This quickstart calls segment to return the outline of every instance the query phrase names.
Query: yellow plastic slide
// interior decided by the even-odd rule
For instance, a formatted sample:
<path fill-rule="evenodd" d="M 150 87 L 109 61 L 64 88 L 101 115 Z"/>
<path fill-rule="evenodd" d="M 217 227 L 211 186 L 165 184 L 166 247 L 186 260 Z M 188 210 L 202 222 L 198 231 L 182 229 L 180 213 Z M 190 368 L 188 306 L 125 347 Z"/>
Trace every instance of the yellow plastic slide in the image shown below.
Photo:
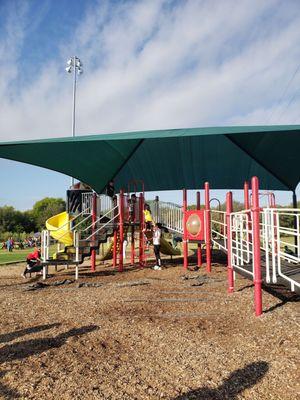
<path fill-rule="evenodd" d="M 177 255 L 181 255 L 181 251 L 179 249 L 175 249 L 167 240 L 162 237 L 161 236 L 160 243 L 160 252 L 163 254 L 173 256 Z M 148 240 L 152 243 L 153 236 L 153 232 L 151 231 L 146 231 L 145 234 Z"/>
<path fill-rule="evenodd" d="M 101 249 L 102 251 L 103 249 L 103 254 L 102 254 L 98 257 L 97 258 L 98 261 L 105 261 L 113 258 L 113 240 L 109 243 L 107 242 L 102 244 Z"/>
<path fill-rule="evenodd" d="M 46 222 L 46 227 L 50 232 L 51 237 L 57 240 L 62 243 L 66 246 L 70 246 L 73 245 L 73 234 L 70 230 L 70 223 L 73 219 L 67 212 L 63 212 L 61 213 L 53 216 L 49 218 Z"/>
<path fill-rule="evenodd" d="M 160 252 L 163 254 L 172 256 L 181 255 L 181 251 L 180 250 L 173 247 L 167 240 L 162 237 L 161 238 L 160 243 L 161 247 L 160 248 Z"/>

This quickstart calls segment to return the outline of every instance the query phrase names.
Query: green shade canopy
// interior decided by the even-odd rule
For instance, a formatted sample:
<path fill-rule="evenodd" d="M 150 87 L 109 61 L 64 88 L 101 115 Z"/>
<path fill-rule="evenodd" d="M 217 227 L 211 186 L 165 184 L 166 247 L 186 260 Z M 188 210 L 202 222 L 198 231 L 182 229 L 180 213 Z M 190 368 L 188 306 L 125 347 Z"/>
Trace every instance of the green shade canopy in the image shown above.
<path fill-rule="evenodd" d="M 294 190 L 299 182 L 300 125 L 289 126 L 258 126 L 199 128 L 149 131 L 97 135 L 66 138 L 0 143 L 0 157 L 39 166 L 72 176 L 88 184 L 98 192 L 102 192 L 108 181 L 115 178 L 117 188 L 127 187 L 128 181 L 135 179 L 144 180 L 146 191 L 202 188 L 205 181 L 209 181 L 213 189 L 242 189 L 244 181 L 255 175 L 260 178 L 260 188 L 276 190 Z"/>

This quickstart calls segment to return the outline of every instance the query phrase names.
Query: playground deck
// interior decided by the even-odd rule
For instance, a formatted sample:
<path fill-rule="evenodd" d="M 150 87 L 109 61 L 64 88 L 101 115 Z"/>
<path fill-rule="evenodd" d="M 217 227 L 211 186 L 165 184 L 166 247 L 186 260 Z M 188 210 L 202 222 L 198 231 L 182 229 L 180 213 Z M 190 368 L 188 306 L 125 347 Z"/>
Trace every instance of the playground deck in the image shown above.
<path fill-rule="evenodd" d="M 300 283 L 300 264 L 291 263 L 282 259 L 281 264 L 281 270 L 283 274 L 297 282 Z M 242 267 L 246 272 L 241 269 L 234 267 L 235 271 L 245 277 L 251 279 L 253 279 L 249 273 L 253 272 L 252 271 L 253 266 L 252 264 L 252 259 L 248 264 L 244 264 Z M 266 277 L 266 255 L 264 251 L 261 251 L 261 269 L 262 279 L 264 284 L 270 284 L 270 282 L 268 283 Z M 277 273 L 276 275 L 277 283 L 275 284 L 271 282 L 272 286 L 277 285 L 283 286 L 290 290 L 290 285 L 288 281 L 284 279 Z M 226 247 L 223 239 L 214 239 L 214 242 L 220 246 L 221 251 L 227 255 L 227 252 L 223 249 Z M 294 292 L 300 294 L 300 288 L 296 286 Z M 271 257 L 268 258 L 271 264 Z M 246 271 L 250 271 L 248 273 Z"/>
<path fill-rule="evenodd" d="M 289 263 L 286 261 L 282 261 L 281 269 L 283 274 L 294 280 L 299 283 L 300 283 L 300 264 L 295 264 Z M 265 284 L 267 284 L 266 277 L 266 258 L 264 254 L 261 259 L 261 265 L 262 279 Z M 290 290 L 290 286 L 287 281 L 287 280 L 282 278 L 280 275 L 276 274 L 277 279 L 277 283 L 275 284 L 271 283 L 272 285 L 273 286 L 277 284 L 285 287 Z M 252 264 L 247 264 L 242 267 L 250 271 L 252 271 Z M 234 269 L 242 275 L 246 277 L 249 276 L 248 274 L 234 268 Z M 295 289 L 295 293 L 296 293 L 300 294 L 300 288 L 296 286 Z"/>
<path fill-rule="evenodd" d="M 1 267 L 0 272 L 1 300 L 0 355 L 0 394 L 3 398 L 62 399 L 80 399 L 143 400 L 165 399 L 169 400 L 200 399 L 277 399 L 294 400 L 299 395 L 299 309 L 298 298 L 291 294 L 285 300 L 263 291 L 264 313 L 259 319 L 252 314 L 253 300 L 253 289 L 248 280 L 237 274 L 236 291 L 233 295 L 227 295 L 227 280 L 225 267 L 214 264 L 212 273 L 207 275 L 204 268 L 196 272 L 183 272 L 181 265 L 172 263 L 161 271 L 142 270 L 125 267 L 123 274 L 115 273 L 110 266 L 98 266 L 95 274 L 90 273 L 90 265 L 83 266 L 80 274 L 78 283 L 74 282 L 74 270 L 60 267 L 57 273 L 36 290 L 28 290 L 37 280 L 24 281 L 20 277 L 22 266 Z"/>

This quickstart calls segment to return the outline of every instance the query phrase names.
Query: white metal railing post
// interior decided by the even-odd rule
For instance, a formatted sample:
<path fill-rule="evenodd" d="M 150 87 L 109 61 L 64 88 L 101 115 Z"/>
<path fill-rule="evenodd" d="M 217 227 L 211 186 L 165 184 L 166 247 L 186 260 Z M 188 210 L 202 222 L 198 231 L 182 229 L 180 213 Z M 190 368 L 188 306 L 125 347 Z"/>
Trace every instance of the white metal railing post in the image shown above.
<path fill-rule="evenodd" d="M 246 235 L 246 247 L 247 261 L 245 262 L 249 263 L 250 261 L 250 237 L 249 226 L 250 222 L 249 219 L 249 215 L 247 212 L 245 215 L 245 219 L 246 229 L 245 227 Z"/>
<path fill-rule="evenodd" d="M 240 218 L 240 244 L 241 260 L 241 264 L 243 267 L 244 263 L 244 256 L 243 239 L 243 225 L 244 227 L 243 221 L 244 223 L 243 219 L 243 215 L 241 215 Z"/>
<path fill-rule="evenodd" d="M 50 233 L 48 230 L 44 230 L 42 233 L 42 243 L 43 241 L 42 250 L 42 259 L 44 263 L 46 263 L 49 258 L 50 237 Z M 45 264 L 43 266 L 43 278 L 44 280 L 47 278 L 48 272 L 48 266 Z"/>
<path fill-rule="evenodd" d="M 273 252 L 276 253 L 276 249 L 277 251 L 277 259 L 278 271 L 282 270 L 281 269 L 281 259 L 280 255 L 281 251 L 280 240 L 280 235 L 279 222 L 280 224 L 279 217 L 279 213 L 276 213 L 276 224 L 278 228 L 277 233 L 277 235 L 276 240 L 277 238 L 276 244 L 274 247 Z M 277 282 L 277 278 L 276 276 L 276 280 Z M 274 234 L 275 230 L 273 233 Z M 277 249 L 276 248 L 277 245 Z M 276 257 L 276 254 L 275 255 Z"/>
<path fill-rule="evenodd" d="M 75 248 L 75 263 L 76 261 L 75 270 L 75 280 L 78 280 L 79 274 L 79 267 L 78 265 L 80 260 L 79 259 L 79 232 L 76 230 L 74 230 L 73 237 L 73 241 Z"/>
<path fill-rule="evenodd" d="M 269 214 L 268 209 L 264 209 L 263 212 L 262 217 L 263 217 L 262 221 L 263 225 L 263 229 L 262 229 L 264 240 L 264 248 L 266 256 L 266 282 L 269 283 L 270 283 L 270 268 L 269 249 Z"/>
<path fill-rule="evenodd" d="M 271 247 L 272 267 L 272 283 L 277 283 L 276 259 L 276 251 L 277 247 L 276 238 L 276 228 L 275 223 L 276 221 L 277 229 L 279 226 L 279 215 L 277 214 L 274 215 L 275 212 L 273 208 L 269 210 L 270 218 Z M 278 254 L 280 258 L 279 251 L 278 253 Z M 278 229 L 277 230 L 277 235 L 278 233 Z"/>
<path fill-rule="evenodd" d="M 41 240 L 41 257 L 43 262 L 47 261 L 46 260 L 45 255 L 45 230 L 42 231 Z"/>
<path fill-rule="evenodd" d="M 42 231 L 41 240 L 41 258 L 43 262 L 46 262 L 49 258 L 50 237 L 50 233 L 48 230 L 44 230 Z"/>
<path fill-rule="evenodd" d="M 73 240 L 75 248 L 75 262 L 78 263 L 79 261 L 79 233 L 76 229 L 73 233 Z"/>
<path fill-rule="evenodd" d="M 47 242 L 46 253 L 46 257 L 47 261 L 49 259 L 50 245 L 50 231 L 47 230 L 46 232 Z"/>
<path fill-rule="evenodd" d="M 296 214 L 296 225 L 297 233 L 296 231 L 297 239 L 297 248 L 295 250 L 295 254 L 296 252 L 298 259 L 300 256 L 300 224 L 299 217 L 300 219 L 300 214 Z"/>

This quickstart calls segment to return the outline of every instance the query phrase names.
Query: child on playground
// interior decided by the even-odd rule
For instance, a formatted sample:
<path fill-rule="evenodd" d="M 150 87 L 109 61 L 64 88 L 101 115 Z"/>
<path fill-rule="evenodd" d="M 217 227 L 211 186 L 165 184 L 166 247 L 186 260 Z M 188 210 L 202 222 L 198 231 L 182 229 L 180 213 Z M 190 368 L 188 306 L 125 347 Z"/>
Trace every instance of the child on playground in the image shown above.
<path fill-rule="evenodd" d="M 135 194 L 132 194 L 129 200 L 128 199 L 129 216 L 129 222 L 134 222 L 135 218 L 135 210 L 137 199 Z"/>
<path fill-rule="evenodd" d="M 28 273 L 35 272 L 40 272 L 42 268 L 41 261 L 40 249 L 36 246 L 35 245 L 34 252 L 28 254 L 26 261 L 27 263 L 26 267 L 22 275 L 20 275 L 24 278 L 26 278 L 26 274 Z"/>
<path fill-rule="evenodd" d="M 144 206 L 144 215 L 145 227 L 146 229 L 144 230 L 152 230 L 153 221 L 151 211 L 149 204 L 146 203 Z"/>
<path fill-rule="evenodd" d="M 159 225 L 157 222 L 154 227 L 153 234 L 153 241 L 154 251 L 156 259 L 156 265 L 152 268 L 155 270 L 161 270 L 161 266 L 160 249 L 161 234 L 161 230 Z"/>

